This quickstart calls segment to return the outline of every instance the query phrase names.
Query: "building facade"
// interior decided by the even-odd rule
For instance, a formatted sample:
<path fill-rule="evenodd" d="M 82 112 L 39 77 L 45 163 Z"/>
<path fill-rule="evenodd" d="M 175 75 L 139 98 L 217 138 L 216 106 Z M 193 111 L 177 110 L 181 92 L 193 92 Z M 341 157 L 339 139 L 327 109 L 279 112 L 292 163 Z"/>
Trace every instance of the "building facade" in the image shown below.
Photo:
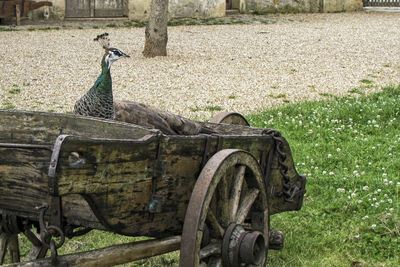
<path fill-rule="evenodd" d="M 286 12 L 337 12 L 362 10 L 363 6 L 362 0 L 169 0 L 169 16 L 172 18 L 198 18 L 221 17 L 226 15 L 226 10 L 234 9 L 238 10 L 242 13 L 249 13 L 254 12 L 259 14 L 263 13 Z M 50 17 L 55 19 L 76 18 L 110 18 L 125 17 L 134 20 L 146 20 L 150 11 L 150 4 L 151 0 L 47 0 L 53 3 L 53 7 L 45 7 L 35 11 L 34 17 Z"/>

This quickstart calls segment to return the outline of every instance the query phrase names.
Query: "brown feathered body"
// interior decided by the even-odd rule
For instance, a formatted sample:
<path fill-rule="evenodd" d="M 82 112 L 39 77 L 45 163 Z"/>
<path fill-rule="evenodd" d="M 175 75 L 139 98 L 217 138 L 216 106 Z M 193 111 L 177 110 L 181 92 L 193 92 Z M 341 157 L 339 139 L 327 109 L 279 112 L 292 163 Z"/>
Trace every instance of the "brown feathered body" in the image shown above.
<path fill-rule="evenodd" d="M 212 133 L 212 130 L 205 127 L 198 123 L 178 115 L 157 108 L 146 104 L 129 101 L 114 101 L 115 115 L 115 120 L 130 123 L 161 130 L 164 134 L 177 135 L 196 135 L 200 133 Z"/>

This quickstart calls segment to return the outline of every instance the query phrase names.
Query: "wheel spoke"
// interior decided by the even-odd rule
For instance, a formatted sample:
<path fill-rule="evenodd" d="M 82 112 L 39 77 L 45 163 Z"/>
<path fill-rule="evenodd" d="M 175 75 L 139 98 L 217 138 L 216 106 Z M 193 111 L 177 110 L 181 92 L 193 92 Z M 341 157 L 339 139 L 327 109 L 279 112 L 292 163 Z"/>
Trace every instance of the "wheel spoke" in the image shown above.
<path fill-rule="evenodd" d="M 4 233 L 0 233 L 0 265 L 3 265 L 4 260 L 6 252 L 7 252 L 7 237 L 6 233 L 2 232 Z"/>
<path fill-rule="evenodd" d="M 230 222 L 229 217 L 229 196 L 227 179 L 229 175 L 228 171 L 221 179 L 217 187 L 218 193 L 217 203 L 217 207 L 218 211 L 217 210 L 217 215 L 219 215 L 220 220 L 219 220 L 223 226 L 227 227 L 228 226 Z"/>
<path fill-rule="evenodd" d="M 207 216 L 206 221 L 211 233 L 213 234 L 211 235 L 218 238 L 222 238 L 225 232 L 222 226 L 221 226 L 212 210 L 209 210 L 207 214 Z"/>
<path fill-rule="evenodd" d="M 213 255 L 221 255 L 221 243 L 213 243 L 206 246 L 200 250 L 199 255 L 200 260 L 203 259 L 207 258 Z"/>
<path fill-rule="evenodd" d="M 251 208 L 259 193 L 259 189 L 255 188 L 253 188 L 249 190 L 243 199 L 238 210 L 236 221 L 237 224 L 242 224 L 246 218 Z"/>
<path fill-rule="evenodd" d="M 12 263 L 16 263 L 20 262 L 19 244 L 18 239 L 18 234 L 12 234 L 11 236 L 10 234 L 8 245 L 9 245 L 9 249 Z"/>
<path fill-rule="evenodd" d="M 241 194 L 242 188 L 245 172 L 246 167 L 243 164 L 235 169 L 235 173 L 231 191 L 230 194 L 229 205 L 230 217 L 230 221 L 234 221 L 236 217 L 238 209 Z"/>

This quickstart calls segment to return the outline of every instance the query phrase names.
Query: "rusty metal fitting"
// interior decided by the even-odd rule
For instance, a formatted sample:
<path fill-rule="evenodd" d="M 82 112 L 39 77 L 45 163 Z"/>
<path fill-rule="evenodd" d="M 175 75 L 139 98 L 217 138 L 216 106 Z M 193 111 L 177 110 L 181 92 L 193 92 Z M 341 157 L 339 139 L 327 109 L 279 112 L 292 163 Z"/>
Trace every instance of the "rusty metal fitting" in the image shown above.
<path fill-rule="evenodd" d="M 258 265 L 261 263 L 265 256 L 266 252 L 265 240 L 261 232 L 256 231 L 252 232 L 248 232 L 246 231 L 243 235 L 243 237 L 239 245 L 239 255 L 242 262 L 247 264 Z"/>
<path fill-rule="evenodd" d="M 221 250 L 222 254 L 222 258 L 223 266 L 239 267 L 243 263 L 248 264 L 257 265 L 261 264 L 264 259 L 266 255 L 266 250 L 265 239 L 262 233 L 257 231 L 246 231 L 242 226 L 238 224 L 232 223 L 227 229 L 224 236 Z"/>

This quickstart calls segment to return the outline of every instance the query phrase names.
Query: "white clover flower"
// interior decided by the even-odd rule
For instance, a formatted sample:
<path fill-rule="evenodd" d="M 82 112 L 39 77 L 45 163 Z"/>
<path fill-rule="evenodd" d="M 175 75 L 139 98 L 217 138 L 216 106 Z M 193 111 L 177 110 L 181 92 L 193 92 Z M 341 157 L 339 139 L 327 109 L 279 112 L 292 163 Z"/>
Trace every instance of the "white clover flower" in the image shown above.
<path fill-rule="evenodd" d="M 320 145 L 317 143 L 316 142 L 315 147 L 318 147 Z"/>
<path fill-rule="evenodd" d="M 353 192 L 351 195 L 352 198 L 354 198 L 358 195 L 357 194 Z"/>
<path fill-rule="evenodd" d="M 339 148 L 337 148 L 336 151 L 339 152 L 342 150 Z"/>
<path fill-rule="evenodd" d="M 386 185 L 388 183 L 388 179 L 385 178 L 383 181 Z"/>
<path fill-rule="evenodd" d="M 357 240 L 358 239 L 360 238 L 360 235 L 358 234 L 354 236 Z"/>
<path fill-rule="evenodd" d="M 389 181 L 389 184 L 392 185 L 393 183 L 393 181 Z"/>
<path fill-rule="evenodd" d="M 364 186 L 363 189 L 364 191 L 368 191 L 369 190 L 369 186 Z"/>
<path fill-rule="evenodd" d="M 392 203 L 393 202 L 392 199 L 388 199 L 387 201 L 388 203 Z"/>
<path fill-rule="evenodd" d="M 347 191 L 343 188 L 339 188 L 338 187 L 337 192 L 341 193 L 345 193 Z"/>
<path fill-rule="evenodd" d="M 377 147 L 373 146 L 372 149 L 375 150 L 376 148 Z"/>
<path fill-rule="evenodd" d="M 375 229 L 377 225 L 376 224 L 372 224 L 371 227 L 373 229 Z"/>
<path fill-rule="evenodd" d="M 379 202 L 377 202 L 373 205 L 377 208 L 380 206 Z"/>
<path fill-rule="evenodd" d="M 361 200 L 358 200 L 357 203 L 360 204 L 364 201 Z"/>
<path fill-rule="evenodd" d="M 332 176 L 334 175 L 334 172 L 331 171 L 330 173 L 329 171 L 329 175 Z"/>
<path fill-rule="evenodd" d="M 324 175 L 328 172 L 325 171 L 323 171 L 322 174 Z"/>
<path fill-rule="evenodd" d="M 328 156 L 328 158 L 332 158 L 332 154 L 328 154 L 327 158 Z"/>
<path fill-rule="evenodd" d="M 393 214 L 389 213 L 386 213 L 387 216 L 391 216 Z"/>
<path fill-rule="evenodd" d="M 377 189 L 377 191 L 378 193 L 382 191 L 381 189 Z"/>
<path fill-rule="evenodd" d="M 369 218 L 369 217 L 370 216 L 366 215 L 361 219 L 365 220 Z"/>
<path fill-rule="evenodd" d="M 382 175 L 383 177 L 387 177 L 387 173 L 383 173 Z"/>

